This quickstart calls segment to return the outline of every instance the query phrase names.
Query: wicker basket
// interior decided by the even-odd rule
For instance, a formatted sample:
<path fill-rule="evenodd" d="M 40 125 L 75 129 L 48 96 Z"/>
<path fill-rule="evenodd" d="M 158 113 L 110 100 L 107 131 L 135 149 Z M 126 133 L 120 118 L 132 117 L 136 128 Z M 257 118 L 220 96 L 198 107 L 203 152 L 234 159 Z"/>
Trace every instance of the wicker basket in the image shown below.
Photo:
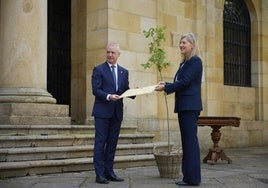
<path fill-rule="evenodd" d="M 159 152 L 154 152 L 154 155 L 157 165 L 160 175 L 160 177 L 165 178 L 179 178 L 180 172 L 180 168 L 182 155 L 181 153 L 177 153 Z"/>

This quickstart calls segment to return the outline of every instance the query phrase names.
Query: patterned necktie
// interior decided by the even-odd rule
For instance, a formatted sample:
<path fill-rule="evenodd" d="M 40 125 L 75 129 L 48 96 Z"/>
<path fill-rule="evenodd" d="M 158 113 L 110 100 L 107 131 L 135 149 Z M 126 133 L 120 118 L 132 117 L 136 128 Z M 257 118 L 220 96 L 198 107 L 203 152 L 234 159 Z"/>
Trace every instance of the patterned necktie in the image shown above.
<path fill-rule="evenodd" d="M 117 88 L 116 75 L 115 70 L 116 66 L 112 65 L 111 67 L 112 69 L 112 73 L 114 81 L 116 88 Z"/>

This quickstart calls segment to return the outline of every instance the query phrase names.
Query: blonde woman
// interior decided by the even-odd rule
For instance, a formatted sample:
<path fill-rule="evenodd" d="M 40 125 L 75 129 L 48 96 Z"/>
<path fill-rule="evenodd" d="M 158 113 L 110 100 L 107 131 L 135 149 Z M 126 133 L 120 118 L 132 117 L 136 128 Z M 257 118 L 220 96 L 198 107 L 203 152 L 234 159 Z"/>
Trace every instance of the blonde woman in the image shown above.
<path fill-rule="evenodd" d="M 182 171 L 183 177 L 182 181 L 175 182 L 177 185 L 192 186 L 196 185 L 197 187 L 201 182 L 200 152 L 198 139 L 197 134 L 198 120 L 200 113 L 202 109 L 201 90 L 202 72 L 203 67 L 201 58 L 198 55 L 199 51 L 198 46 L 195 35 L 191 33 L 189 33 L 182 36 L 179 43 L 179 46 L 182 57 L 182 61 L 176 74 L 175 75 L 173 83 L 161 82 L 156 86 L 156 91 L 164 91 L 168 94 L 175 93 L 175 108 L 174 112 L 178 114 L 178 118 L 181 134 L 182 147 L 183 151 L 182 166 Z"/>

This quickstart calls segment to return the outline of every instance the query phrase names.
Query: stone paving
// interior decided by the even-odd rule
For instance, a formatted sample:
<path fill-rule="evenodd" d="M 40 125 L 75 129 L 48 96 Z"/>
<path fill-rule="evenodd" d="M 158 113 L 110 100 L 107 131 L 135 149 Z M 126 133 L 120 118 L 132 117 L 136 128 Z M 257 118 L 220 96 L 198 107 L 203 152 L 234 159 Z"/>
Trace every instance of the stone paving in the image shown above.
<path fill-rule="evenodd" d="M 95 183 L 95 175 L 93 171 L 89 171 L 76 173 L 52 174 L 39 176 L 32 176 L 4 179 L 0 179 L 0 188 L 173 188 L 180 187 L 175 184 L 176 179 L 160 178 L 157 167 L 153 166 L 154 167 L 144 167 L 124 169 L 116 169 L 116 174 L 126 180 L 123 182 L 112 182 L 104 185 Z M 238 148 L 226 149 L 224 150 L 227 156 L 232 159 L 233 163 L 228 165 L 226 161 L 219 160 L 215 165 L 201 163 L 202 173 L 202 182 L 199 187 L 202 188 L 268 188 L 268 146 L 264 147 Z M 207 153 L 202 153 L 203 158 Z"/>

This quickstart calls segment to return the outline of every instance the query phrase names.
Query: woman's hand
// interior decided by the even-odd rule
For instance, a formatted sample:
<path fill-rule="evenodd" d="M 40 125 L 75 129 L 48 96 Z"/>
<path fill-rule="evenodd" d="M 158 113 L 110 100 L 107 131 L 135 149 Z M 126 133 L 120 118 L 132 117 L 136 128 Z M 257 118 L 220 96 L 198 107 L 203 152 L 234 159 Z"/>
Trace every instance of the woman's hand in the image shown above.
<path fill-rule="evenodd" d="M 159 82 L 157 86 L 155 87 L 155 91 L 163 91 L 165 88 L 165 82 Z"/>

